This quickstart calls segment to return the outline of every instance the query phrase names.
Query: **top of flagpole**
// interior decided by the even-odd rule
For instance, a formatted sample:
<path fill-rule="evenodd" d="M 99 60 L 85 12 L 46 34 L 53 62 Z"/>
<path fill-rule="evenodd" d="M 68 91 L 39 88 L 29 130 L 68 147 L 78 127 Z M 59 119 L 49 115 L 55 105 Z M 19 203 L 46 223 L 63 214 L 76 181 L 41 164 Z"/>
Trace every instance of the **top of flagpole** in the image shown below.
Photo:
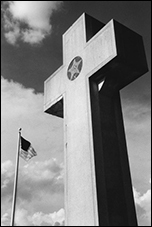
<path fill-rule="evenodd" d="M 19 128 L 18 130 L 20 134 L 22 129 L 22 128 Z"/>

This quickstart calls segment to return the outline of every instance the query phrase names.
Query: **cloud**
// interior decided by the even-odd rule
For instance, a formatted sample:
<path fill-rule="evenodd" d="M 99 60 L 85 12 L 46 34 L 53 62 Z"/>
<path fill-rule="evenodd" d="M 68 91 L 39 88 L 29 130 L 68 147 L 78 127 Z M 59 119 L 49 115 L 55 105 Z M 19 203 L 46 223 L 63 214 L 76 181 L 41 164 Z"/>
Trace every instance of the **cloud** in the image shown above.
<path fill-rule="evenodd" d="M 141 93 L 139 89 L 140 94 L 136 95 L 137 91 L 134 91 L 135 95 L 132 93 L 130 96 L 129 91 L 126 96 L 122 91 L 121 94 L 122 106 L 124 123 L 125 129 L 127 146 L 128 150 L 129 162 L 130 166 L 133 185 L 142 193 L 146 191 L 149 188 L 148 181 L 151 171 L 151 108 L 149 91 L 144 90 L 143 89 Z"/>
<path fill-rule="evenodd" d="M 56 212 L 48 214 L 43 214 L 42 212 L 40 213 L 36 213 L 31 217 L 31 221 L 35 226 L 39 226 L 42 225 L 43 222 L 43 226 L 45 224 L 49 224 L 53 226 L 54 226 L 58 221 L 59 225 L 63 225 L 62 224 L 65 219 L 64 209 L 61 209 L 57 212 Z"/>
<path fill-rule="evenodd" d="M 19 180 L 18 201 L 18 208 L 24 211 L 28 211 L 28 216 L 33 217 L 34 214 L 41 214 L 42 217 L 51 213 L 51 214 L 60 210 L 64 203 L 63 189 L 63 166 L 54 159 L 54 157 L 63 161 L 63 151 L 61 156 L 57 150 L 63 150 L 63 138 L 62 131 L 63 121 L 52 116 L 43 113 L 43 94 L 39 93 L 37 95 L 33 89 L 23 87 L 22 85 L 13 81 L 8 81 L 2 77 L 1 82 L 1 95 L 2 107 L 1 111 L 2 117 L 2 126 L 1 130 L 2 138 L 2 158 L 5 159 L 9 157 L 11 161 L 15 159 L 17 140 L 17 130 L 19 127 L 23 127 L 23 136 L 31 141 L 38 154 L 39 155 L 30 161 L 30 162 L 23 166 L 23 162 L 21 161 Z M 124 112 L 127 125 L 127 133 L 131 140 L 129 147 L 134 152 L 130 153 L 134 157 L 130 159 L 132 165 L 132 169 L 135 168 L 132 174 L 134 180 L 135 173 L 139 181 L 140 185 L 144 185 L 142 174 L 147 177 L 147 171 L 145 171 L 148 165 L 149 156 L 150 139 L 146 139 L 150 136 L 149 130 L 150 126 L 149 121 L 149 108 L 146 104 L 136 103 L 132 104 L 129 102 L 124 107 Z M 7 208 L 10 207 L 12 196 L 13 186 L 14 166 L 10 160 L 5 163 L 2 163 L 2 215 L 7 213 L 9 216 L 11 211 Z M 138 218 L 140 222 L 149 225 L 149 208 L 148 208 L 150 192 L 146 189 L 148 193 L 137 193 L 136 198 L 136 206 L 138 210 Z M 137 167 L 137 162 L 139 159 L 139 170 Z M 135 184 L 135 188 L 139 188 Z M 57 221 L 55 225 L 59 225 Z M 25 221 L 30 221 L 26 219 Z"/>
<path fill-rule="evenodd" d="M 1 226 L 9 226 L 10 222 L 9 224 L 9 217 L 8 213 L 7 213 L 3 214 L 3 216 L 1 218 Z"/>
<path fill-rule="evenodd" d="M 15 219 L 15 225 L 20 226 L 28 226 L 29 224 L 28 216 L 27 216 L 28 214 L 27 210 L 23 209 L 18 209 L 16 210 Z"/>
<path fill-rule="evenodd" d="M 42 212 L 37 212 L 33 214 L 30 214 L 27 210 L 23 209 L 17 209 L 16 211 L 15 218 L 15 222 L 17 226 L 60 226 L 64 225 L 65 215 L 64 209 L 60 209 L 59 211 L 47 214 L 45 214 Z M 6 213 L 2 216 L 1 221 L 1 226 L 9 226 L 10 224 L 10 215 L 7 213 Z"/>
<path fill-rule="evenodd" d="M 11 161 L 9 160 L 7 160 L 7 161 L 1 164 L 1 173 L 2 175 L 6 173 L 6 175 L 7 173 L 9 177 L 10 171 L 8 170 L 12 169 L 13 165 Z"/>
<path fill-rule="evenodd" d="M 9 32 L 5 33 L 5 37 L 8 42 L 9 43 L 13 45 L 15 45 L 17 40 L 20 36 L 20 28 L 16 25 L 18 24 L 14 24 L 13 29 L 12 31 L 7 31 Z"/>
<path fill-rule="evenodd" d="M 36 106 L 35 112 L 37 112 L 39 107 L 39 112 L 41 108 L 40 104 L 43 98 L 43 95 L 41 94 L 34 95 L 34 89 L 29 89 L 31 88 L 26 89 L 25 87 L 20 84 L 13 81 L 9 81 L 1 77 L 2 98 L 2 109 L 3 119 L 9 116 L 9 117 L 14 117 L 14 116 L 18 117 L 19 116 L 23 113 L 26 114 L 30 111 L 28 109 L 31 105 L 32 111 Z M 7 110 L 7 108 L 13 110 L 11 113 L 11 116 Z M 11 97 L 11 102 L 9 103 L 8 101 Z M 36 103 L 34 106 L 34 102 L 38 102 L 37 106 Z"/>
<path fill-rule="evenodd" d="M 131 172 L 132 180 L 134 187 L 133 189 L 136 207 L 137 216 L 138 222 L 140 226 L 150 226 L 151 212 L 151 191 L 149 188 L 149 178 L 151 171 L 151 115 L 151 111 L 150 96 L 149 91 L 145 90 L 139 91 L 134 90 L 132 94 L 129 94 L 129 92 L 123 96 L 123 91 L 122 94 L 122 106 L 126 135 L 128 151 L 130 168 Z"/>
<path fill-rule="evenodd" d="M 26 163 L 22 158 L 20 158 L 19 169 L 17 204 L 17 209 L 22 210 L 22 209 L 27 210 L 29 214 L 33 215 L 34 213 L 41 212 L 44 214 L 52 213 L 61 209 L 64 205 L 64 201 L 63 164 L 63 134 L 62 130 L 63 126 L 63 120 L 44 113 L 43 110 L 43 93 L 38 93 L 36 94 L 34 90 L 29 88 L 28 89 L 23 86 L 22 85 L 11 80 L 9 81 L 2 77 L 1 80 L 1 123 L 1 131 L 2 139 L 1 148 L 2 152 L 1 156 L 2 160 L 1 169 L 1 208 L 2 216 L 7 213 L 10 219 L 11 212 L 11 207 L 13 191 L 15 162 L 16 156 L 18 137 L 18 128 L 22 127 L 22 136 L 31 142 L 38 155 Z M 4 224 L 11 221 L 5 219 Z"/>
<path fill-rule="evenodd" d="M 18 40 L 22 40 L 24 42 L 32 44 L 37 44 L 41 43 L 43 39 L 47 36 L 51 34 L 52 29 L 52 25 L 50 21 L 50 19 L 52 16 L 53 12 L 59 10 L 61 6 L 62 2 L 63 1 L 7 1 L 3 3 L 3 11 L 2 9 L 4 22 L 5 35 L 6 39 L 9 43 L 14 45 L 16 44 Z"/>
<path fill-rule="evenodd" d="M 59 164 L 56 159 L 51 159 L 43 162 L 39 161 L 32 161 L 19 168 L 18 186 L 17 197 L 16 224 L 24 226 L 31 225 L 40 225 L 44 222 L 53 224 L 56 222 L 62 223 L 64 219 L 64 210 L 60 208 L 63 204 L 64 197 L 63 192 L 64 192 L 63 173 L 63 164 Z M 12 162 L 8 160 L 2 163 L 1 170 L 1 196 L 2 218 L 1 223 L 7 226 L 10 221 L 11 210 L 10 209 L 12 201 L 13 190 L 14 178 L 14 166 Z M 52 209 L 52 210 L 61 209 L 57 212 L 55 212 L 48 214 L 44 214 L 43 210 L 46 212 Z"/>
<path fill-rule="evenodd" d="M 44 33 L 40 30 L 27 29 L 27 30 L 22 32 L 22 40 L 26 43 L 34 44 L 36 43 L 40 43 L 45 37 L 45 33 Z"/>
<path fill-rule="evenodd" d="M 56 160 L 54 159 L 50 159 L 50 160 L 42 162 L 35 162 L 33 161 L 28 164 L 27 164 L 22 167 L 21 166 L 19 171 L 18 188 L 18 199 L 19 197 L 22 201 L 24 200 L 28 201 L 32 198 L 37 195 L 37 197 L 41 198 L 41 192 L 51 194 L 63 194 L 63 164 L 57 164 Z M 13 186 L 14 178 L 14 170 L 13 165 L 11 161 L 7 161 L 3 163 L 2 164 L 1 170 L 2 188 L 1 195 L 2 199 L 12 197 Z"/>
<path fill-rule="evenodd" d="M 138 220 L 140 226 L 151 226 L 151 189 L 147 190 L 147 192 L 141 195 L 140 191 L 139 193 L 134 187 L 133 190 L 135 202 L 137 209 L 137 211 L 139 206 L 142 210 L 142 213 L 141 211 L 139 215 L 139 212 L 137 212 Z"/>
<path fill-rule="evenodd" d="M 7 160 L 7 161 L 1 164 L 1 189 L 4 190 L 8 190 L 6 189 L 8 184 L 9 184 L 10 179 L 12 179 L 14 175 L 14 168 L 13 163 L 9 160 Z"/>
<path fill-rule="evenodd" d="M 15 160 L 17 145 L 18 132 L 18 128 L 22 127 L 22 133 L 23 137 L 31 142 L 38 155 L 35 159 L 38 160 L 44 160 L 52 158 L 56 158 L 62 162 L 63 156 L 63 134 L 62 130 L 63 126 L 63 120 L 44 113 L 43 110 L 43 100 L 44 98 L 42 93 L 35 94 L 34 89 L 26 88 L 20 84 L 13 81 L 9 81 L 1 77 L 1 115 L 2 123 L 1 127 L 2 143 L 1 147 L 2 151 L 2 159 L 7 160 L 9 156 L 11 160 Z"/>
<path fill-rule="evenodd" d="M 47 226 L 52 226 L 56 225 L 57 222 L 59 226 L 63 225 L 63 223 L 65 219 L 64 209 L 60 209 L 59 211 L 47 214 L 45 214 L 41 212 L 34 213 L 33 215 L 30 215 L 27 210 L 23 209 L 16 211 L 16 217 L 15 221 L 17 226 Z"/>

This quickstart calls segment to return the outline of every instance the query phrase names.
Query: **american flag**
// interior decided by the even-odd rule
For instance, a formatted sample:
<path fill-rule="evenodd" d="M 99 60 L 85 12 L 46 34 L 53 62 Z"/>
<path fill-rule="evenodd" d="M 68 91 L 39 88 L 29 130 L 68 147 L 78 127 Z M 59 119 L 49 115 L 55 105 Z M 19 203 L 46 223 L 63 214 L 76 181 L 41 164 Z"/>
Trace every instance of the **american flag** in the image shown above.
<path fill-rule="evenodd" d="M 19 153 L 22 158 L 27 161 L 31 159 L 32 157 L 37 156 L 37 154 L 33 147 L 32 147 L 30 142 L 25 139 L 21 136 L 21 145 Z"/>

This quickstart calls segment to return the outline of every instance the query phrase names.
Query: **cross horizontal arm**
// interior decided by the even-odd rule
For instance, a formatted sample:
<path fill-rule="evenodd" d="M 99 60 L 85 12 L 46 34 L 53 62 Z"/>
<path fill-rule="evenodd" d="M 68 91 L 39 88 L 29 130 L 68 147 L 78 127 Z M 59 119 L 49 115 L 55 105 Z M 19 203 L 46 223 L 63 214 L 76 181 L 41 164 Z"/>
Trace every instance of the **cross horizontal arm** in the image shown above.
<path fill-rule="evenodd" d="M 44 111 L 46 112 L 55 104 L 59 102 L 62 98 L 63 94 L 65 90 L 65 83 L 63 78 L 64 78 L 65 70 L 63 66 L 62 66 L 56 71 L 45 81 L 44 86 Z M 61 106 L 61 101 L 60 104 Z"/>
<path fill-rule="evenodd" d="M 113 20 L 112 20 L 107 24 L 95 35 L 87 42 L 84 49 L 85 49 L 85 55 L 87 56 L 86 61 L 87 61 L 86 74 L 89 78 L 92 75 L 101 68 L 117 56 L 117 52 L 115 38 L 114 27 Z"/>
<path fill-rule="evenodd" d="M 141 36 L 135 32 L 129 29 L 115 20 L 112 20 L 104 26 L 94 37 L 86 43 L 85 49 L 86 53 L 85 54 L 87 60 L 87 66 L 85 74 L 89 77 L 91 76 L 99 70 L 100 70 L 100 77 L 110 77 L 113 82 L 116 83 L 118 89 L 121 89 L 141 76 L 148 71 L 147 63 L 144 48 L 143 41 Z"/>

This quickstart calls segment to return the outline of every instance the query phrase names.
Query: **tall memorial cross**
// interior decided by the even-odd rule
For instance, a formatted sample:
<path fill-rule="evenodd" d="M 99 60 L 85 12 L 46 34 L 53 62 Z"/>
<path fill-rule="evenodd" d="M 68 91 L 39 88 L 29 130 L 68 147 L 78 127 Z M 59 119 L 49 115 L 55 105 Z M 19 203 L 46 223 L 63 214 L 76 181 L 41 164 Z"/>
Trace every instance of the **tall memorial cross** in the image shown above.
<path fill-rule="evenodd" d="M 132 187 L 128 160 L 120 97 L 119 91 L 124 87 L 148 71 L 147 66 L 142 37 L 114 20 L 112 20 L 105 25 L 84 13 L 67 31 L 63 36 L 63 65 L 45 81 L 44 108 L 45 112 L 60 117 L 64 117 L 64 143 L 65 165 L 65 196 L 66 226 L 136 226 L 137 222 L 132 191 Z"/>

